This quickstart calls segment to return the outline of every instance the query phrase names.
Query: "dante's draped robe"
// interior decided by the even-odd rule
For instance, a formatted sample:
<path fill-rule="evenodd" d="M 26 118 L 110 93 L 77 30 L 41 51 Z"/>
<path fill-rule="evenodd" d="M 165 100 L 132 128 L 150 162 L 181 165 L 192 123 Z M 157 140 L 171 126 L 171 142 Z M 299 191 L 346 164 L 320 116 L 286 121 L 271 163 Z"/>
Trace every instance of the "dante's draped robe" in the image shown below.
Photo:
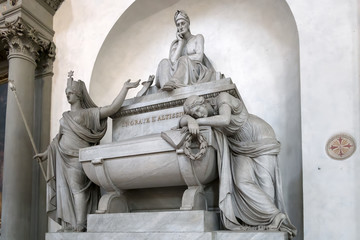
<path fill-rule="evenodd" d="M 188 56 L 196 53 L 195 49 L 197 44 L 195 39 L 199 36 L 197 35 L 190 38 L 184 47 L 183 47 L 181 55 L 178 60 L 173 63 L 169 60 L 174 53 L 178 46 L 179 42 L 178 40 L 173 41 L 170 48 L 170 53 L 169 59 L 164 59 L 160 62 L 157 70 L 156 79 L 156 83 L 157 87 L 162 88 L 164 84 L 170 81 L 178 88 L 199 83 L 207 82 L 215 80 L 215 71 L 212 65 L 204 53 L 201 61 L 193 60 Z"/>

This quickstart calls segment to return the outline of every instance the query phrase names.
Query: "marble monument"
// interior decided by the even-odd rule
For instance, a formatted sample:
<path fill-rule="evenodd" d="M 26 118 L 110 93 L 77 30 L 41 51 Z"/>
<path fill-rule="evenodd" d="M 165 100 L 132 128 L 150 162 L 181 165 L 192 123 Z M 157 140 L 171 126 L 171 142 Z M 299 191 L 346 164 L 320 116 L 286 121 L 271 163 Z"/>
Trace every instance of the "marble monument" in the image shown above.
<path fill-rule="evenodd" d="M 132 83 L 126 82 L 123 89 L 112 105 L 117 106 L 102 114 L 103 108 L 91 107 L 100 122 L 95 124 L 93 120 L 84 121 L 92 126 L 90 132 L 96 134 L 98 129 L 105 131 L 100 121 L 109 116 L 113 119 L 113 143 L 96 146 L 102 135 L 89 141 L 79 140 L 85 145 L 75 148 L 80 153 L 73 157 L 87 180 L 86 188 L 94 183 L 105 191 L 98 203 L 95 214 L 88 214 L 87 233 L 47 233 L 47 240 L 62 239 L 204 239 L 284 239 L 293 238 L 296 234 L 296 229 L 291 223 L 286 213 L 282 196 L 281 182 L 277 160 L 280 145 L 271 126 L 259 117 L 248 113 L 239 92 L 230 79 L 215 71 L 204 53 L 204 39 L 201 34 L 192 35 L 189 28 L 190 20 L 185 11 L 176 11 L 174 19 L 177 28 L 176 39 L 171 45 L 169 59 L 162 60 L 158 67 L 156 76 L 152 75 L 135 98 L 124 100 L 127 89 L 138 86 L 139 82 Z M 75 220 L 70 230 L 81 231 L 85 230 L 86 219 L 82 218 L 81 222 Z M 58 136 L 54 141 L 61 146 Z M 51 155 L 48 151 L 39 157 Z M 80 101 L 75 96 L 73 102 Z M 70 105 L 73 99 L 68 97 Z M 73 119 L 75 123 L 82 119 Z M 155 86 L 151 86 L 155 79 Z"/>

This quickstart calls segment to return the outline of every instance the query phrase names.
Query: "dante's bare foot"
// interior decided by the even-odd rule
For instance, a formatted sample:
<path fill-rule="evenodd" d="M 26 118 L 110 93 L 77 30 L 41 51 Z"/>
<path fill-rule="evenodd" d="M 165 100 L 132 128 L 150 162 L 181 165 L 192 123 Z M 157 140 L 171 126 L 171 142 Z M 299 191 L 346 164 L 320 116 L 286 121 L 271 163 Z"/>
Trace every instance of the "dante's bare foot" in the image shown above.
<path fill-rule="evenodd" d="M 175 89 L 176 87 L 176 86 L 175 82 L 171 81 L 168 81 L 167 84 L 166 82 L 162 88 L 162 90 L 167 91 L 171 91 Z"/>

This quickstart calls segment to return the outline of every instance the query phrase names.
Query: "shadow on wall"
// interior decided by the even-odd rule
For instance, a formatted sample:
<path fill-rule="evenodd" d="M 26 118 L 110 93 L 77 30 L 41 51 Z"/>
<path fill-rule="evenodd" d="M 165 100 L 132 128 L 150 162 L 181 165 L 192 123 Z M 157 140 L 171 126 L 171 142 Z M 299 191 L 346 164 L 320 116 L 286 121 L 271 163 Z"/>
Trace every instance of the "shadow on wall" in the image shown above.
<path fill-rule="evenodd" d="M 205 39 L 205 53 L 213 63 L 216 70 L 221 72 L 232 79 L 236 84 L 249 111 L 270 123 L 273 127 L 282 145 L 282 151 L 279 157 L 283 184 L 285 202 L 291 219 L 298 229 L 298 239 L 303 239 L 302 171 L 301 148 L 299 53 L 299 44 L 296 24 L 290 9 L 285 0 L 226 0 L 222 1 L 214 0 L 176 0 L 167 1 L 155 0 L 151 1 L 139 0 L 133 3 L 116 22 L 105 40 L 98 54 L 92 73 L 89 90 L 94 101 L 99 105 L 109 104 L 121 88 L 124 82 L 129 78 L 147 80 L 148 76 L 156 73 L 157 66 L 161 59 L 168 57 L 170 44 L 175 38 L 176 29 L 173 19 L 176 10 L 183 9 L 188 13 L 191 22 L 190 29 L 193 34 L 203 34 Z M 137 91 L 129 92 L 128 97 L 134 97 Z"/>
<path fill-rule="evenodd" d="M 0 229 L 1 227 L 1 219 L 2 199 L 2 195 L 3 173 L 4 153 L 4 144 L 5 130 L 6 110 L 7 96 L 8 84 L 0 84 Z"/>

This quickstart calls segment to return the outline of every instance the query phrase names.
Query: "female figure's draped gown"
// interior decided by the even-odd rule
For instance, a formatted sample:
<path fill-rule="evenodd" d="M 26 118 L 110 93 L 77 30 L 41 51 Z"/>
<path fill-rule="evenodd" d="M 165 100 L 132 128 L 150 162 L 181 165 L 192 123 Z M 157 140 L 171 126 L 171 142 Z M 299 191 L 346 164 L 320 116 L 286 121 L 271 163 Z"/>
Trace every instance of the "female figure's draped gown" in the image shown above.
<path fill-rule="evenodd" d="M 77 219 L 81 214 L 77 213 L 74 202 L 78 194 L 85 194 L 87 214 L 94 212 L 96 209 L 99 197 L 99 187 L 90 181 L 86 176 L 79 160 L 79 149 L 97 144 L 104 135 L 106 131 L 106 118 L 100 121 L 100 113 L 99 108 L 89 108 L 71 112 L 64 112 L 60 122 L 60 128 L 59 133 L 49 146 L 48 156 L 47 179 L 47 210 L 49 217 L 58 223 L 70 225 L 74 227 L 79 225 L 86 226 L 86 219 Z"/>
<path fill-rule="evenodd" d="M 269 226 L 277 215 L 283 213 L 285 214 L 285 218 L 280 221 L 276 229 L 287 231 L 292 238 L 296 233 L 296 229 L 290 222 L 285 212 L 280 175 L 277 157 L 280 151 L 280 145 L 271 126 L 263 120 L 256 116 L 249 114 L 240 100 L 226 93 L 221 93 L 215 100 L 214 106 L 216 112 L 224 103 L 231 107 L 231 117 L 230 124 L 215 132 L 216 137 L 219 145 L 218 160 L 220 184 L 219 191 L 219 207 L 221 211 L 221 217 L 225 227 L 231 230 L 244 230 L 251 229 L 255 226 Z"/>

